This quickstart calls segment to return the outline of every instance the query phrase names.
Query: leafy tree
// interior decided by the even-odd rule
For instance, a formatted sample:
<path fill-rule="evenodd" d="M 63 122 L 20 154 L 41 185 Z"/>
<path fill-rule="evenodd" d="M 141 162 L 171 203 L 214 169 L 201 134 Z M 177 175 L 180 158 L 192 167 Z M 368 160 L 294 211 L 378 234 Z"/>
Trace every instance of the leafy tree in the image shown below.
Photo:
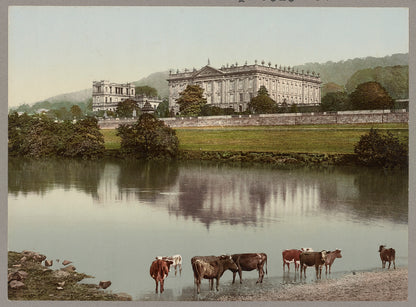
<path fill-rule="evenodd" d="M 8 128 L 9 132 L 8 149 L 9 155 L 14 156 L 21 156 L 33 158 L 38 158 L 53 157 L 57 156 L 64 157 L 94 158 L 102 156 L 104 152 L 104 139 L 99 129 L 97 120 L 94 118 L 89 118 L 81 120 L 74 124 L 70 121 L 66 121 L 58 123 L 44 114 L 31 116 L 24 114 L 20 116 L 17 113 L 9 114 Z"/>
<path fill-rule="evenodd" d="M 388 168 L 397 167 L 404 167 L 408 165 L 408 150 L 407 145 L 403 143 L 389 131 L 384 135 L 380 134 L 377 129 L 371 129 L 368 134 L 362 135 L 359 142 L 354 147 L 354 151 L 361 163 L 368 166 L 379 166 Z"/>
<path fill-rule="evenodd" d="M 278 109 L 277 103 L 271 98 L 270 97 L 267 90 L 265 86 L 261 86 L 258 91 L 257 96 L 253 97 L 249 103 L 248 104 L 249 109 L 258 114 L 263 113 L 269 114 L 272 113 L 277 113 Z"/>
<path fill-rule="evenodd" d="M 165 125 L 163 121 L 158 120 L 153 114 L 145 113 L 141 115 L 136 123 L 132 125 L 120 125 L 117 129 L 117 134 L 121 139 L 121 151 L 126 155 L 134 156 L 138 158 L 153 159 L 168 159 L 176 157 L 178 153 L 179 143 L 175 130 Z"/>
<path fill-rule="evenodd" d="M 68 157 L 76 157 L 84 159 L 94 159 L 103 156 L 105 151 L 104 138 L 99 128 L 97 119 L 93 117 L 88 117 L 68 126 L 60 133 L 64 136 L 65 146 L 64 151 L 61 155 Z"/>
<path fill-rule="evenodd" d="M 32 117 L 24 113 L 20 117 L 16 111 L 8 115 L 8 154 L 14 156 L 20 155 L 22 151 L 22 145 L 29 130 L 32 125 Z"/>
<path fill-rule="evenodd" d="M 350 94 L 350 100 L 353 108 L 358 110 L 385 109 L 390 109 L 394 107 L 394 100 L 390 96 L 386 90 L 377 82 L 370 81 L 370 82 L 363 83 L 357 86 L 356 90 Z"/>
<path fill-rule="evenodd" d="M 158 93 L 156 89 L 152 87 L 148 86 L 139 86 L 135 87 L 135 93 L 139 95 L 144 95 L 148 97 L 157 97 L 158 95 Z"/>
<path fill-rule="evenodd" d="M 169 117 L 170 116 L 169 107 L 169 103 L 168 98 L 164 98 L 162 102 L 160 103 L 159 104 L 156 110 L 156 113 L 159 118 L 165 117 Z"/>
<path fill-rule="evenodd" d="M 77 105 L 73 105 L 72 107 L 71 105 L 70 111 L 73 117 L 77 118 L 78 119 L 79 119 L 83 116 L 81 108 Z"/>
<path fill-rule="evenodd" d="M 180 93 L 179 98 L 175 101 L 180 105 L 179 110 L 182 115 L 192 116 L 196 116 L 200 115 L 202 108 L 208 101 L 203 97 L 203 89 L 198 85 L 188 85 L 185 90 Z"/>
<path fill-rule="evenodd" d="M 140 109 L 136 101 L 135 101 L 131 99 L 127 99 L 118 103 L 117 106 L 116 111 L 115 111 L 118 117 L 132 117 L 133 115 L 133 111 L 136 110 L 136 115 L 140 110 Z"/>
<path fill-rule="evenodd" d="M 60 138 L 59 124 L 55 122 L 45 115 L 41 115 L 32 117 L 31 125 L 24 137 L 21 148 L 20 153 L 21 155 L 33 158 L 52 157 L 58 155 L 62 146 Z"/>
<path fill-rule="evenodd" d="M 329 93 L 328 93 L 322 98 L 321 103 L 321 111 L 341 111 L 350 109 L 349 97 L 348 97 L 347 93 L 343 92 L 331 92 Z"/>

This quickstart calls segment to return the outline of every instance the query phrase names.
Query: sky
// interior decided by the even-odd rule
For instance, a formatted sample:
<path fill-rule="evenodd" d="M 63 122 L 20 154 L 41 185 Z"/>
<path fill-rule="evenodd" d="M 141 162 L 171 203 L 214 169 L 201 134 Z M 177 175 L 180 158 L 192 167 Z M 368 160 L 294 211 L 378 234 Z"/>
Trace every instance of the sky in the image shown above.
<path fill-rule="evenodd" d="M 12 107 L 25 103 L 30 104 L 57 95 L 90 88 L 95 80 L 106 80 L 119 83 L 136 81 L 154 72 L 200 68 L 208 64 L 208 58 L 211 66 L 218 68 L 227 64 L 254 64 L 255 60 L 285 66 L 292 66 L 312 62 L 322 63 L 370 56 L 381 57 L 392 54 L 409 52 L 409 21 L 407 8 L 385 8 L 251 7 L 149 7 L 140 6 L 120 7 L 85 6 L 81 7 L 61 6 L 9 6 L 8 67 L 8 105 Z"/>

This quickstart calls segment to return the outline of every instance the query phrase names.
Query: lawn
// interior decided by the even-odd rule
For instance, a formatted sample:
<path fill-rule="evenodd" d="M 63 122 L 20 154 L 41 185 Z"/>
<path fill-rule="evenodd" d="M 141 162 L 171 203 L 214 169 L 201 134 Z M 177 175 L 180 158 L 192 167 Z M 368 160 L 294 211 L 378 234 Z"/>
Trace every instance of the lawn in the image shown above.
<path fill-rule="evenodd" d="M 181 128 L 175 129 L 180 142 L 180 149 L 187 150 L 218 151 L 241 151 L 264 152 L 276 152 L 289 153 L 293 152 L 312 153 L 324 153 L 333 154 L 337 153 L 346 154 L 354 152 L 354 146 L 359 140 L 361 135 L 367 133 L 372 127 L 384 131 L 390 130 L 394 135 L 398 135 L 401 140 L 405 140 L 408 135 L 408 124 L 359 124 L 337 125 L 309 125 L 287 126 L 214 127 L 194 128 Z M 120 139 L 115 134 L 115 130 L 102 130 L 105 138 L 106 148 L 119 148 Z"/>

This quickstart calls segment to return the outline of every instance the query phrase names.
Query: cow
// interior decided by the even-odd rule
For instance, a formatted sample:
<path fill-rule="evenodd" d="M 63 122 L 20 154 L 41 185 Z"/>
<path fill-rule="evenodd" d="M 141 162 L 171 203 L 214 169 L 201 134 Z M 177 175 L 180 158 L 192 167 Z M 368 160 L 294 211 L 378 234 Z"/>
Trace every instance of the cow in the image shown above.
<path fill-rule="evenodd" d="M 156 284 L 156 288 L 155 292 L 158 293 L 158 285 L 160 282 L 160 293 L 163 293 L 164 289 L 164 280 L 168 275 L 170 269 L 170 265 L 174 262 L 168 260 L 164 260 L 158 259 L 153 261 L 150 267 L 150 276 L 155 280 Z"/>
<path fill-rule="evenodd" d="M 262 283 L 264 275 L 264 271 L 263 267 L 266 263 L 266 275 L 267 273 L 267 255 L 264 253 L 245 253 L 243 254 L 234 254 L 231 256 L 238 268 L 238 270 L 231 270 L 233 273 L 233 284 L 235 281 L 236 273 L 239 272 L 240 282 L 241 285 L 242 281 L 242 271 L 251 271 L 255 269 L 259 270 L 259 277 L 256 283 Z"/>
<path fill-rule="evenodd" d="M 302 277 L 302 269 L 304 273 L 304 277 L 306 277 L 306 270 L 307 266 L 315 266 L 316 272 L 316 277 L 319 278 L 321 277 L 322 265 L 326 264 L 325 263 L 326 257 L 326 251 L 324 250 L 320 252 L 302 252 L 299 257 L 300 263 L 300 277 Z"/>
<path fill-rule="evenodd" d="M 210 283 L 210 289 L 213 290 L 213 280 L 216 279 L 216 290 L 219 291 L 219 280 L 220 278 L 226 270 L 231 270 L 235 271 L 239 269 L 230 255 L 222 255 L 220 256 L 196 256 L 191 259 L 191 263 L 194 275 L 195 281 L 197 285 L 197 293 L 200 294 L 200 285 L 202 279 L 209 279 Z"/>
<path fill-rule="evenodd" d="M 340 249 L 336 249 L 335 251 L 327 251 L 326 254 L 325 266 L 326 270 L 325 272 L 327 275 L 328 268 L 329 266 L 329 273 L 331 273 L 331 267 L 336 258 L 342 258 L 341 251 Z"/>
<path fill-rule="evenodd" d="M 295 273 L 299 268 L 299 257 L 302 252 L 308 251 L 312 252 L 314 250 L 311 248 L 302 248 L 299 250 L 295 249 L 285 250 L 282 252 L 283 264 L 283 271 L 285 271 L 285 265 L 287 265 L 288 269 L 289 272 L 290 270 L 290 263 L 294 262 L 295 266 Z"/>
<path fill-rule="evenodd" d="M 389 268 L 390 270 L 391 262 L 393 262 L 394 269 L 396 269 L 395 264 L 395 250 L 392 248 L 386 249 L 385 245 L 380 245 L 379 248 L 380 257 L 382 262 L 382 266 L 383 270 L 385 268 L 386 262 L 389 262 L 388 270 Z"/>
<path fill-rule="evenodd" d="M 174 267 L 175 271 L 175 277 L 177 274 L 177 268 L 179 268 L 180 275 L 181 275 L 182 267 L 182 259 L 181 255 L 175 255 L 171 256 L 157 256 L 156 259 L 164 260 L 168 260 L 173 262 L 172 267 Z"/>

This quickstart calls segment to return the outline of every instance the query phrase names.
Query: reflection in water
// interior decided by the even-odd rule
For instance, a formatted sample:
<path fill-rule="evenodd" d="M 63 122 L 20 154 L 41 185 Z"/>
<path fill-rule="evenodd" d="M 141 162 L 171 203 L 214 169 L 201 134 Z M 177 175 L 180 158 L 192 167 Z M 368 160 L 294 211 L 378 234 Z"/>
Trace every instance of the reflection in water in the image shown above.
<path fill-rule="evenodd" d="M 102 176 L 105 164 L 105 161 L 90 161 L 66 159 L 64 160 L 53 159 L 47 160 L 35 160 L 27 159 L 9 158 L 8 165 L 8 189 L 9 193 L 14 195 L 32 193 L 36 193 L 42 195 L 53 187 L 58 186 L 68 189 L 73 187 L 93 196 L 97 197 L 97 188 Z"/>
<path fill-rule="evenodd" d="M 141 201 L 167 210 L 169 214 L 202 222 L 209 230 L 210 224 L 218 222 L 232 225 L 239 224 L 263 227 L 265 222 L 278 220 L 288 216 L 307 216 L 317 214 L 318 210 L 344 212 L 366 219 L 386 219 L 407 224 L 408 172 L 386 172 L 361 168 L 328 168 L 316 170 L 306 169 L 282 170 L 272 170 L 265 167 L 234 167 L 212 163 L 145 162 L 138 160 L 87 161 L 77 160 L 60 160 L 38 161 L 19 159 L 9 159 L 9 193 L 13 194 L 33 192 L 42 194 L 53 186 L 68 188 L 74 187 L 91 195 L 96 202 Z"/>

